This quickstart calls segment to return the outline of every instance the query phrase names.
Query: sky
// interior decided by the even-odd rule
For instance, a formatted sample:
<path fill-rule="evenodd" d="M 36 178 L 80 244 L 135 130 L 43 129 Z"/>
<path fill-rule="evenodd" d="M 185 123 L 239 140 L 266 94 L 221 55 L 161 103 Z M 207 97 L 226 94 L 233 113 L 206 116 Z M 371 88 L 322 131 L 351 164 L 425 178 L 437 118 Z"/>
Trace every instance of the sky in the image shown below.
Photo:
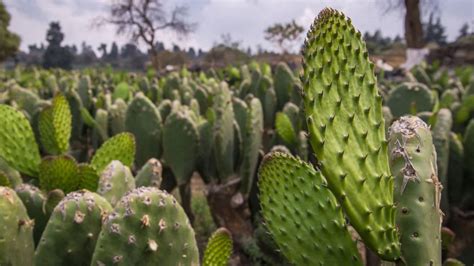
<path fill-rule="evenodd" d="M 179 37 L 170 32 L 160 32 L 158 36 L 168 49 L 175 43 L 182 47 L 192 47 L 206 50 L 221 40 L 222 34 L 230 34 L 235 41 L 240 41 L 243 48 L 250 47 L 254 52 L 259 45 L 268 50 L 276 49 L 273 45 L 264 39 L 264 30 L 275 23 L 288 22 L 294 19 L 307 30 L 320 10 L 328 6 L 341 10 L 352 19 L 354 25 L 362 32 L 373 32 L 379 28 L 385 36 L 403 35 L 403 10 L 384 13 L 384 6 L 380 3 L 387 0 L 163 0 L 166 4 L 168 10 L 180 5 L 187 5 L 189 9 L 188 21 L 197 23 L 196 32 L 186 37 Z M 45 42 L 46 31 L 50 21 L 59 21 L 65 34 L 64 44 L 76 44 L 79 48 L 84 41 L 96 48 L 102 43 L 110 44 L 114 41 L 121 45 L 128 41 L 127 36 L 116 36 L 114 26 L 106 26 L 99 29 L 91 27 L 92 22 L 96 17 L 107 14 L 107 6 L 113 0 L 3 0 L 12 16 L 10 29 L 22 37 L 21 49 L 26 51 L 29 44 Z M 438 13 L 440 15 L 442 24 L 446 26 L 448 40 L 455 39 L 463 23 L 468 23 L 474 29 L 474 0 L 438 0 L 439 4 Z M 140 44 L 141 49 L 146 47 Z M 423 15 L 426 19 L 428 14 Z"/>

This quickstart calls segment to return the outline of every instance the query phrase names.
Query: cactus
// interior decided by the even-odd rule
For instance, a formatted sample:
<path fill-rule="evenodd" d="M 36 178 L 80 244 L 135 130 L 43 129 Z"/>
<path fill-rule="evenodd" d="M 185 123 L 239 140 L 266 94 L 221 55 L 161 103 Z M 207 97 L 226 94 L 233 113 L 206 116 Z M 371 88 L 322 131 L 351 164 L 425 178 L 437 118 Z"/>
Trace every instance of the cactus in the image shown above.
<path fill-rule="evenodd" d="M 309 156 L 309 151 L 308 142 L 307 133 L 303 131 L 300 131 L 298 135 L 296 149 L 296 153 L 301 160 L 306 161 L 308 160 Z"/>
<path fill-rule="evenodd" d="M 273 77 L 274 81 L 274 87 L 277 98 L 277 110 L 281 110 L 286 103 L 290 100 L 290 93 L 293 88 L 295 78 L 292 73 L 288 66 L 284 63 L 279 63 L 275 69 L 275 73 Z"/>
<path fill-rule="evenodd" d="M 91 108 L 92 102 L 92 95 L 91 86 L 92 88 L 90 77 L 86 75 L 80 78 L 78 83 L 77 92 L 81 100 L 82 106 L 87 109 Z"/>
<path fill-rule="evenodd" d="M 71 135 L 72 125 L 72 117 L 68 101 L 66 99 L 63 95 L 59 94 L 54 97 L 52 105 L 42 110 L 39 116 L 39 127 L 40 139 L 44 149 L 51 155 L 56 155 L 65 153 L 69 148 L 69 140 Z"/>
<path fill-rule="evenodd" d="M 40 165 L 39 180 L 40 187 L 44 190 L 48 191 L 59 188 L 59 189 L 63 190 L 66 194 L 77 189 L 79 185 L 77 180 L 78 170 L 77 162 L 73 158 L 68 155 L 63 155 L 59 156 L 50 156 L 43 158 L 43 159 Z"/>
<path fill-rule="evenodd" d="M 273 87 L 269 87 L 265 92 L 264 99 L 262 102 L 264 115 L 264 122 L 265 128 L 273 128 L 274 124 L 277 105 L 277 97 L 275 91 Z"/>
<path fill-rule="evenodd" d="M 108 115 L 110 133 L 112 136 L 121 133 L 125 131 L 125 123 L 127 108 L 127 104 L 121 99 L 119 99 L 115 101 L 115 102 L 109 109 L 109 117 Z"/>
<path fill-rule="evenodd" d="M 123 99 L 121 100 L 127 101 L 130 96 L 131 93 L 129 85 L 125 82 L 120 82 L 122 83 L 117 84 L 114 89 L 113 92 L 112 97 L 114 101 L 118 99 Z"/>
<path fill-rule="evenodd" d="M 155 188 L 147 187 L 140 187 L 126 194 L 117 205 L 112 213 L 108 215 L 104 222 L 94 253 L 91 265 L 199 265 L 199 256 L 193 229 L 191 227 L 185 213 L 174 197 Z"/>
<path fill-rule="evenodd" d="M 382 112 L 382 99 L 379 95 L 373 70 L 373 65 L 369 60 L 365 44 L 361 39 L 361 35 L 343 14 L 331 9 L 324 9 L 319 15 L 308 34 L 303 54 L 303 76 L 305 109 L 311 144 L 321 165 L 322 172 L 327 179 L 330 188 L 343 207 L 352 225 L 363 239 L 366 246 L 375 252 L 384 260 L 397 260 L 400 255 L 400 246 L 395 225 L 395 208 L 393 204 L 393 178 L 390 173 Z"/>
<path fill-rule="evenodd" d="M 447 174 L 448 170 L 449 156 L 449 143 L 450 145 L 449 134 L 450 134 L 453 122 L 451 111 L 444 108 L 439 110 L 436 116 L 436 124 L 432 129 L 432 133 L 433 143 L 435 147 L 437 156 L 438 177 L 443 187 L 441 201 L 441 208 L 444 213 L 449 214 L 449 202 L 448 197 L 449 183 Z"/>
<path fill-rule="evenodd" d="M 54 210 L 54 209 L 65 196 L 64 192 L 62 190 L 58 189 L 55 189 L 48 192 L 46 200 L 43 206 L 45 213 L 51 214 Z"/>
<path fill-rule="evenodd" d="M 29 217 L 34 220 L 34 225 L 33 236 L 36 247 L 37 246 L 48 221 L 50 214 L 45 211 L 44 207 L 46 200 L 46 195 L 40 190 L 36 187 L 32 185 L 28 184 L 21 184 L 15 188 L 15 191 L 25 207 L 27 211 Z"/>
<path fill-rule="evenodd" d="M 2 174 L 6 177 L 8 182 L 7 183 L 13 188 L 23 183 L 23 181 L 19 172 L 11 167 L 0 157 L 0 173 L 4 173 Z"/>
<path fill-rule="evenodd" d="M 161 119 L 162 117 L 162 121 L 165 121 L 167 117 L 171 112 L 172 107 L 172 103 L 169 99 L 165 99 L 159 104 L 158 109 L 158 110 L 160 114 Z"/>
<path fill-rule="evenodd" d="M 410 114 L 414 114 L 418 112 L 428 111 L 432 111 L 435 103 L 435 98 L 432 92 L 426 85 L 420 83 L 414 82 L 405 82 L 390 91 L 388 97 L 386 104 L 390 109 L 392 113 L 395 117 L 399 117 L 403 115 Z"/>
<path fill-rule="evenodd" d="M 273 152 L 265 156 L 259 170 L 259 184 L 262 212 L 266 225 L 285 257 L 294 265 L 309 265 L 317 261 L 321 265 L 362 265 L 356 246 L 347 230 L 341 207 L 334 196 L 328 188 L 326 181 L 321 173 L 315 170 L 308 164 L 286 153 Z"/>
<path fill-rule="evenodd" d="M 92 140 L 94 148 L 97 148 L 104 142 L 109 138 L 108 129 L 108 125 L 109 115 L 107 111 L 103 109 L 98 109 L 96 112 L 95 117 L 93 120 L 93 127 L 94 127 L 92 135 Z"/>
<path fill-rule="evenodd" d="M 464 134 L 463 141 L 465 156 L 464 155 L 465 160 L 465 164 L 467 171 L 467 180 L 472 184 L 474 184 L 474 166 L 474 153 L 474 118 L 469 121 L 469 123 Z"/>
<path fill-rule="evenodd" d="M 17 195 L 14 190 L 6 187 L 0 187 L 0 265 L 25 266 L 30 266 L 34 265 L 33 259 L 34 253 L 33 230 L 34 222 L 28 218 L 26 209 Z"/>
<path fill-rule="evenodd" d="M 385 123 L 385 131 L 388 132 L 388 130 L 391 124 L 392 124 L 393 116 L 389 108 L 383 105 L 382 110 Z"/>
<path fill-rule="evenodd" d="M 297 139 L 296 133 L 292 123 L 288 116 L 284 113 L 282 112 L 278 112 L 276 116 L 275 124 L 275 128 L 278 135 L 286 144 L 291 146 L 296 143 Z"/>
<path fill-rule="evenodd" d="M 11 89 L 10 87 L 9 93 L 8 95 L 10 100 L 15 102 L 18 106 L 20 109 L 24 110 L 29 117 L 32 117 L 38 110 L 39 109 L 41 100 L 38 95 L 37 95 L 32 91 L 15 85 Z"/>
<path fill-rule="evenodd" d="M 112 207 L 106 200 L 95 193 L 84 190 L 70 193 L 57 205 L 52 213 L 35 254 L 35 261 L 37 266 L 72 265 L 89 265 L 94 251 L 96 242 L 101 229 L 103 217 L 112 211 Z"/>
<path fill-rule="evenodd" d="M 294 104 L 291 102 L 289 102 L 285 104 L 285 105 L 282 112 L 285 113 L 290 120 L 295 131 L 298 131 L 300 128 L 300 120 L 299 118 L 301 113 L 299 108 Z"/>
<path fill-rule="evenodd" d="M 38 147 L 36 143 L 32 128 L 24 115 L 12 107 L 5 105 L 0 105 L 0 157 L 4 159 L 9 165 L 20 172 L 30 176 L 37 176 L 38 172 L 38 168 L 41 161 Z"/>
<path fill-rule="evenodd" d="M 145 164 L 148 159 L 153 158 L 160 158 L 162 154 L 162 120 L 159 112 L 152 102 L 141 93 L 138 93 L 127 108 L 125 123 L 127 131 L 133 133 L 136 139 L 137 150 L 136 157 L 136 164 L 138 168 Z"/>
<path fill-rule="evenodd" d="M 457 205 L 461 202 L 462 198 L 462 193 L 460 193 L 463 189 L 464 167 L 464 148 L 461 140 L 459 136 L 452 132 L 450 132 L 449 139 L 449 159 L 448 166 L 447 179 L 449 184 L 448 191 L 448 195 L 449 203 Z"/>
<path fill-rule="evenodd" d="M 225 228 L 218 228 L 212 235 L 209 239 L 205 251 L 203 261 L 203 266 L 226 266 L 229 264 L 229 260 L 232 253 L 232 249 L 233 243 L 231 233 Z"/>
<path fill-rule="evenodd" d="M 128 167 L 131 167 L 133 163 L 135 155 L 135 139 L 133 135 L 129 133 L 121 133 L 116 135 L 105 142 L 96 152 L 92 158 L 91 165 L 96 169 L 98 173 L 101 173 L 104 168 L 113 160 L 118 160 Z"/>
<path fill-rule="evenodd" d="M 80 97 L 76 91 L 70 90 L 72 91 L 68 91 L 65 95 L 68 102 L 68 104 L 70 108 L 72 119 L 71 139 L 74 140 L 78 140 L 81 136 L 82 131 L 84 122 L 83 121 L 81 115 L 81 108 L 83 108 L 83 106 Z"/>
<path fill-rule="evenodd" d="M 161 183 L 162 179 L 162 172 L 163 170 L 160 161 L 154 158 L 151 158 L 146 162 L 138 172 L 135 178 L 135 181 L 136 187 L 140 187 L 144 186 L 149 187 L 153 187 L 160 188 Z"/>
<path fill-rule="evenodd" d="M 441 231 L 442 213 L 440 208 L 441 192 L 442 186 L 437 177 L 436 152 L 428 126 L 419 117 L 405 116 L 393 123 L 389 130 L 389 148 L 392 173 L 395 177 L 395 189 L 394 194 L 397 207 L 397 223 L 400 230 L 400 240 L 402 244 L 402 260 L 408 265 L 441 265 Z"/>
<path fill-rule="evenodd" d="M 129 168 L 121 163 L 120 161 L 116 160 L 110 162 L 107 166 L 102 172 L 99 179 L 97 193 L 102 196 L 110 202 L 112 206 L 115 206 L 122 196 L 131 190 L 135 189 L 135 181 Z"/>

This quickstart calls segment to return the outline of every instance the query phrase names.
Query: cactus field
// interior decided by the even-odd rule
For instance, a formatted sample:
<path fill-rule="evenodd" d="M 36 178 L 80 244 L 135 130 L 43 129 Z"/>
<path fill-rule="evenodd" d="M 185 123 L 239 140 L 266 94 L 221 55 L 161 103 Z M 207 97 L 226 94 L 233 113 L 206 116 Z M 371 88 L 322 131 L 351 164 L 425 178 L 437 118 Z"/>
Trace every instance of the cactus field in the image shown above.
<path fill-rule="evenodd" d="M 422 63 L 394 79 L 374 66 L 361 34 L 345 14 L 327 7 L 315 19 L 303 43 L 301 67 L 291 67 L 285 63 L 270 64 L 257 62 L 193 72 L 184 68 L 163 75 L 119 71 L 109 68 L 69 70 L 18 67 L 12 70 L 0 70 L 0 266 L 113 265 L 193 265 L 215 266 L 238 265 L 399 265 L 413 266 L 474 265 L 474 67 L 467 65 L 453 68 L 437 63 Z"/>

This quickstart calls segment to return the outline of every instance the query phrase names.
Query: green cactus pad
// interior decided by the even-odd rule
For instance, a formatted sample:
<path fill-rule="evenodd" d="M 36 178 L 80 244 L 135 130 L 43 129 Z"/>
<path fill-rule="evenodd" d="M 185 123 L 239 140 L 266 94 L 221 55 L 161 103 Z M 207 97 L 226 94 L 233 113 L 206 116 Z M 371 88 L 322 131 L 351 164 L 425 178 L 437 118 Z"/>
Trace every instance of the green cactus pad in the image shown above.
<path fill-rule="evenodd" d="M 106 218 L 101 231 L 92 260 L 91 266 L 106 265 L 199 265 L 199 256 L 193 229 L 190 225 L 187 217 L 182 208 L 173 196 L 152 187 L 140 187 L 126 194 L 117 205 L 112 213 Z"/>
<path fill-rule="evenodd" d="M 65 152 L 69 149 L 69 140 L 71 135 L 72 125 L 72 117 L 68 102 L 64 96 L 59 94 L 54 97 L 52 106 L 45 109 L 40 113 L 39 120 L 39 130 L 41 142 L 46 151 L 50 154 L 55 155 L 61 154 Z"/>
<path fill-rule="evenodd" d="M 83 163 L 78 165 L 78 173 L 76 179 L 78 183 L 78 185 L 77 189 L 86 189 L 90 191 L 96 191 L 98 187 L 99 177 L 99 176 L 95 168 L 88 164 Z"/>
<path fill-rule="evenodd" d="M 35 177 L 38 175 L 38 170 L 41 159 L 32 129 L 27 119 L 22 113 L 7 105 L 0 105 L 0 155 L 9 165 L 22 173 Z"/>
<path fill-rule="evenodd" d="M 278 110 L 281 110 L 286 103 L 290 100 L 290 93 L 293 88 L 295 78 L 292 73 L 290 68 L 284 63 L 280 63 L 276 66 L 274 77 L 273 76 L 274 82 L 274 88 L 276 93 Z"/>
<path fill-rule="evenodd" d="M 12 186 L 9 179 L 5 173 L 1 171 L 0 172 L 0 186 L 7 187 L 13 188 L 12 187 Z"/>
<path fill-rule="evenodd" d="M 17 195 L 14 190 L 6 187 L 0 187 L 0 265 L 25 266 L 30 266 L 34 265 L 33 259 L 34 255 L 33 227 L 34 223 L 33 221 L 29 219 L 26 209 Z"/>
<path fill-rule="evenodd" d="M 427 86 L 423 84 L 415 82 L 407 82 L 402 84 L 390 91 L 388 96 L 386 105 L 389 107 L 392 113 L 395 117 L 399 117 L 403 115 L 412 114 L 419 112 L 428 111 L 432 111 L 433 107 L 435 103 L 435 98 L 433 94 Z"/>
<path fill-rule="evenodd" d="M 123 165 L 120 161 L 114 160 L 108 164 L 101 174 L 100 177 L 97 192 L 105 198 L 114 206 L 120 199 L 124 194 L 131 190 L 135 188 L 135 182 L 131 172 L 128 167 Z"/>
<path fill-rule="evenodd" d="M 448 194 L 449 202 L 452 204 L 457 205 L 461 202 L 462 198 L 462 193 L 458 193 L 463 190 L 464 168 L 464 149 L 461 137 L 450 131 L 449 157 L 448 170 L 448 182 L 449 180 Z"/>
<path fill-rule="evenodd" d="M 43 190 L 48 191 L 55 189 L 60 189 L 67 193 L 76 190 L 78 187 L 78 182 L 77 178 L 78 172 L 78 168 L 77 163 L 74 158 L 67 155 L 63 155 L 59 156 L 50 156 L 43 158 L 40 167 L 39 178 L 40 186 Z"/>
<path fill-rule="evenodd" d="M 49 215 L 44 209 L 44 205 L 46 201 L 46 195 L 40 190 L 36 187 L 32 185 L 28 184 L 21 184 L 15 188 L 15 191 L 25 206 L 29 217 L 34 220 L 34 227 L 33 234 L 35 245 L 38 245 L 39 241 L 48 221 Z"/>
<path fill-rule="evenodd" d="M 161 143 L 162 141 L 162 122 L 160 114 L 158 110 L 151 101 L 139 92 L 135 97 L 130 104 L 126 113 L 125 123 L 126 131 L 133 133 L 136 139 L 137 150 L 136 157 L 136 163 L 137 167 L 141 167 L 151 158 L 160 158 L 162 153 Z"/>
<path fill-rule="evenodd" d="M 291 145 L 296 143 L 296 134 L 292 124 L 291 121 L 286 114 L 282 112 L 278 112 L 276 115 L 275 124 L 275 128 L 278 135 L 286 144 Z"/>
<path fill-rule="evenodd" d="M 463 142 L 465 154 L 464 159 L 465 157 L 465 164 L 467 171 L 467 178 L 469 182 L 474 183 L 474 166 L 474 153 L 474 118 L 470 120 L 463 137 Z M 467 167 L 467 166 L 471 166 L 472 167 Z"/>
<path fill-rule="evenodd" d="M 102 227 L 102 218 L 112 211 L 112 207 L 106 200 L 95 193 L 84 190 L 80 191 L 69 193 L 55 208 L 41 238 L 40 243 L 35 253 L 36 266 L 85 265 L 89 265 L 94 251 L 96 242 Z"/>
<path fill-rule="evenodd" d="M 126 131 L 125 127 L 125 123 L 127 108 L 127 104 L 121 99 L 119 99 L 115 101 L 115 102 L 109 109 L 109 126 L 111 135 L 115 135 L 123 132 Z"/>
<path fill-rule="evenodd" d="M 391 169 L 395 179 L 395 187 L 394 194 L 397 207 L 397 224 L 400 231 L 400 241 L 402 245 L 402 260 L 408 265 L 441 265 L 441 231 L 442 213 L 440 207 L 441 192 L 442 186 L 437 177 L 436 154 L 429 128 L 420 118 L 413 116 L 404 116 L 393 123 L 389 130 L 389 145 Z"/>
<path fill-rule="evenodd" d="M 199 149 L 199 134 L 195 124 L 190 117 L 190 111 L 185 109 L 180 109 L 171 113 L 165 121 L 163 133 L 163 157 L 167 165 L 169 165 L 173 172 L 179 185 L 187 183 L 190 179 L 196 167 Z"/>
<path fill-rule="evenodd" d="M 8 165 L 6 161 L 0 157 L 0 172 L 2 172 L 8 180 L 8 182 L 12 188 L 14 188 L 19 185 L 23 183 L 23 181 L 19 172 Z"/>
<path fill-rule="evenodd" d="M 134 136 L 130 133 L 120 133 L 111 138 L 104 143 L 96 152 L 93 157 L 91 161 L 91 165 L 96 169 L 98 173 L 101 173 L 104 168 L 113 160 L 118 160 L 122 162 L 126 167 L 131 167 L 133 163 L 135 155 L 135 140 Z"/>
<path fill-rule="evenodd" d="M 231 233 L 225 228 L 218 228 L 212 235 L 209 239 L 205 251 L 203 261 L 203 266 L 228 266 L 230 257 L 232 255 L 233 243 Z"/>
<path fill-rule="evenodd" d="M 162 172 L 163 170 L 160 161 L 154 158 L 150 158 L 143 166 L 138 172 L 136 175 L 135 179 L 136 187 L 140 187 L 143 186 L 160 188 L 161 183 L 162 179 Z"/>
<path fill-rule="evenodd" d="M 265 156 L 259 170 L 259 178 L 260 200 L 263 214 L 267 227 L 283 253 L 288 260 L 295 265 L 311 265 L 317 263 L 321 265 L 362 265 L 356 246 L 352 240 L 346 225 L 341 208 L 335 197 L 327 187 L 326 181 L 320 172 L 316 171 L 313 167 L 296 158 L 284 153 L 274 152 Z"/>
<path fill-rule="evenodd" d="M 304 101 L 311 144 L 321 165 L 322 172 L 327 179 L 330 188 L 342 205 L 351 223 L 362 238 L 367 246 L 385 260 L 396 260 L 400 255 L 400 246 L 395 225 L 395 208 L 393 204 L 393 178 L 390 173 L 382 110 L 382 99 L 379 95 L 373 69 L 373 65 L 369 60 L 365 44 L 362 40 L 360 34 L 343 14 L 332 9 L 324 9 L 319 15 L 308 34 L 304 50 L 303 61 L 304 74 L 301 78 L 304 85 Z"/>

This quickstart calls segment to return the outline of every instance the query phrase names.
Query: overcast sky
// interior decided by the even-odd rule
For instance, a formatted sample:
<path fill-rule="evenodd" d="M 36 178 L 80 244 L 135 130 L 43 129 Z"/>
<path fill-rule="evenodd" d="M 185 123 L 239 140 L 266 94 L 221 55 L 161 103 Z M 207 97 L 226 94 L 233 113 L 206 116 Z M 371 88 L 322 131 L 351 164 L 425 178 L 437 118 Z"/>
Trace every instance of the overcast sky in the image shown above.
<path fill-rule="evenodd" d="M 160 33 L 160 38 L 169 48 L 174 42 L 183 47 L 195 47 L 207 50 L 217 41 L 221 39 L 220 35 L 229 33 L 234 40 L 242 41 L 242 47 L 251 47 L 254 51 L 259 44 L 266 49 L 273 49 L 272 45 L 263 38 L 263 32 L 265 28 L 277 22 L 288 22 L 294 19 L 303 26 L 308 29 L 317 13 L 324 7 L 329 6 L 339 9 L 351 18 L 356 27 L 363 32 L 381 29 L 384 35 L 394 36 L 403 34 L 403 13 L 399 11 L 384 14 L 383 7 L 379 3 L 387 0 L 210 0 L 164 0 L 170 8 L 184 3 L 189 6 L 189 20 L 198 23 L 197 31 L 184 39 L 179 39 L 171 33 L 165 32 Z M 113 40 L 121 44 L 127 42 L 127 38 L 123 36 L 116 36 L 113 25 L 97 29 L 90 28 L 91 22 L 95 17 L 106 14 L 107 10 L 107 4 L 112 0 L 3 0 L 12 16 L 10 29 L 20 35 L 22 39 L 21 49 L 26 50 L 29 44 L 45 42 L 45 34 L 50 21 L 60 21 L 65 35 L 65 44 L 76 44 L 79 48 L 82 40 L 96 48 L 102 43 L 110 44 Z M 462 24 L 467 22 L 474 28 L 474 0 L 438 0 L 441 20 L 446 27 L 448 39 L 452 40 L 456 37 Z"/>

